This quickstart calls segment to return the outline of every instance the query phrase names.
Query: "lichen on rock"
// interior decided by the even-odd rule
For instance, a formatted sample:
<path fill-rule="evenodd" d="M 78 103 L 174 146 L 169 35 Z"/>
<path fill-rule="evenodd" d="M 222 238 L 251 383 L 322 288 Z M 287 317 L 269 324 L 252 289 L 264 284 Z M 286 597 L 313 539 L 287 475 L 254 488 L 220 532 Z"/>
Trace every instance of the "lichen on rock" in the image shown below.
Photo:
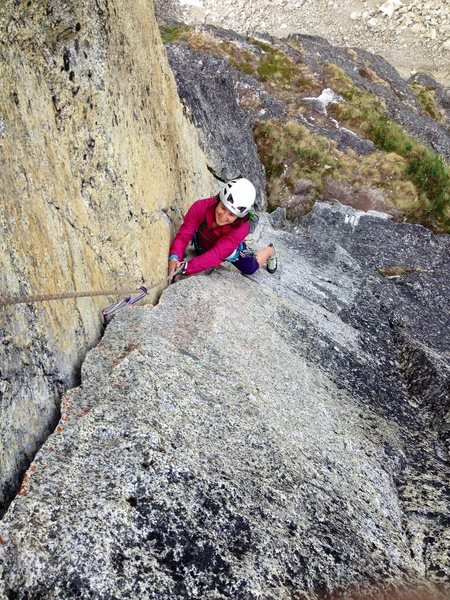
<path fill-rule="evenodd" d="M 1 71 L 0 106 L 1 182 L 2 204 L 0 211 L 0 285 L 3 295 L 17 295 L 125 288 L 161 280 L 164 275 L 166 254 L 175 223 L 195 197 L 210 193 L 212 180 L 197 142 L 196 132 L 183 113 L 150 3 L 140 0 L 132 3 L 83 0 L 28 3 L 5 0 L 0 9 L 0 67 Z M 108 303 L 108 297 L 2 308 L 0 315 L 0 398 L 2 429 L 0 436 L 0 507 L 9 498 L 37 447 L 57 420 L 61 390 L 76 383 L 81 359 L 101 334 L 100 308 Z"/>

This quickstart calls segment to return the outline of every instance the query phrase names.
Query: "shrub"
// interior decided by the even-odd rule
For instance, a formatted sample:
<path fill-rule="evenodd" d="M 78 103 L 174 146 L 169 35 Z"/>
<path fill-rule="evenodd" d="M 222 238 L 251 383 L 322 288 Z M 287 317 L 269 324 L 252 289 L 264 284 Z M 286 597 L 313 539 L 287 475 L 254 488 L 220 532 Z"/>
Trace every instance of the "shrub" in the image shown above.
<path fill-rule="evenodd" d="M 406 175 L 416 187 L 419 195 L 420 205 L 410 214 L 411 220 L 417 220 L 440 231 L 450 231 L 450 168 L 438 154 L 413 138 L 402 126 L 389 120 L 384 103 L 370 92 L 357 88 L 351 79 L 337 65 L 326 65 L 325 70 L 328 77 L 328 84 L 348 101 L 344 104 L 335 105 L 331 109 L 340 121 L 370 138 L 379 150 L 400 155 L 406 160 Z"/>
<path fill-rule="evenodd" d="M 172 43 L 176 41 L 185 40 L 188 36 L 192 29 L 187 26 L 180 26 L 170 27 L 166 25 L 160 25 L 160 30 L 163 42 L 166 43 Z"/>

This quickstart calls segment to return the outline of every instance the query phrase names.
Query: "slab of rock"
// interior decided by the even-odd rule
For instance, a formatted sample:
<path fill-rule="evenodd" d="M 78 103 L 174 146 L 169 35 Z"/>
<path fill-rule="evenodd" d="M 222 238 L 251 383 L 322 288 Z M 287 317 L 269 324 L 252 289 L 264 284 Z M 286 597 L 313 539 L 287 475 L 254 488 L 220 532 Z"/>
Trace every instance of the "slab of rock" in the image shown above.
<path fill-rule="evenodd" d="M 338 205 L 318 204 L 298 231 L 272 230 L 263 216 L 257 235 L 259 244 L 275 242 L 281 265 L 272 277 L 264 269 L 251 278 L 241 276 L 232 266 L 218 268 L 212 275 L 189 278 L 167 289 L 156 308 L 136 308 L 115 316 L 100 344 L 89 354 L 82 368 L 82 385 L 64 396 L 62 420 L 33 462 L 21 490 L 0 525 L 0 598 L 288 598 L 319 598 L 327 592 L 363 591 L 371 586 L 423 581 L 445 584 L 450 580 L 448 513 L 448 436 L 441 426 L 449 417 L 449 317 L 447 309 L 449 236 L 435 236 L 423 227 L 404 225 Z M 376 269 L 404 265 L 393 278 Z"/>

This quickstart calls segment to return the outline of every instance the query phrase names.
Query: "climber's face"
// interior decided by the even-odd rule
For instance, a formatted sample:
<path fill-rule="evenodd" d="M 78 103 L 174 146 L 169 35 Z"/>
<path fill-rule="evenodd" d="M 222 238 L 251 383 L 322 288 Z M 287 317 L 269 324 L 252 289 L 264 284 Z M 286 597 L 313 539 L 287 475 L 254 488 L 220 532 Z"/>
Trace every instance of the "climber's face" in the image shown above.
<path fill-rule="evenodd" d="M 215 211 L 215 220 L 218 226 L 221 226 L 233 223 L 238 217 L 235 215 L 224 206 L 222 202 L 218 202 Z"/>

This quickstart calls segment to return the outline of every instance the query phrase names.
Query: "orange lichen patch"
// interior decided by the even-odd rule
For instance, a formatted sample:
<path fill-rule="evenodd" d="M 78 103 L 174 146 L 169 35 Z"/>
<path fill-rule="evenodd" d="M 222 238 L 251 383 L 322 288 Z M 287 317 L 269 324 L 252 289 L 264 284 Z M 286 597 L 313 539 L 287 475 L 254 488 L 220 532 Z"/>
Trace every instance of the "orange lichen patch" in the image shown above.
<path fill-rule="evenodd" d="M 73 411 L 73 406 L 71 400 L 70 402 L 70 397 L 72 397 L 68 394 L 65 394 L 62 399 L 61 404 L 61 421 L 65 422 L 69 420 L 70 416 Z"/>
<path fill-rule="evenodd" d="M 113 353 L 114 360 L 112 362 L 112 366 L 116 366 L 130 353 L 138 349 L 137 348 L 134 344 L 130 344 L 125 350 L 122 354 Z"/>
<path fill-rule="evenodd" d="M 29 477 L 30 476 L 26 473 L 22 482 L 21 489 L 20 487 L 19 495 L 25 496 L 28 492 Z"/>
<path fill-rule="evenodd" d="M 0 538 L 0 545 L 5 545 L 5 542 L 3 538 L 2 537 L 1 535 Z"/>
<path fill-rule="evenodd" d="M 32 472 L 36 472 L 38 469 L 38 467 L 34 465 L 32 467 L 31 465 L 31 470 Z"/>
<path fill-rule="evenodd" d="M 76 414 L 76 417 L 79 418 L 83 417 L 84 416 L 91 411 L 91 409 L 87 407 L 83 409 L 83 410 Z"/>
<path fill-rule="evenodd" d="M 57 425 L 56 432 L 58 432 L 59 433 L 63 431 L 63 427 L 59 425 L 58 427 Z"/>
<path fill-rule="evenodd" d="M 104 347 L 104 343 L 102 342 L 101 342 L 97 344 L 96 348 L 102 348 Z"/>

